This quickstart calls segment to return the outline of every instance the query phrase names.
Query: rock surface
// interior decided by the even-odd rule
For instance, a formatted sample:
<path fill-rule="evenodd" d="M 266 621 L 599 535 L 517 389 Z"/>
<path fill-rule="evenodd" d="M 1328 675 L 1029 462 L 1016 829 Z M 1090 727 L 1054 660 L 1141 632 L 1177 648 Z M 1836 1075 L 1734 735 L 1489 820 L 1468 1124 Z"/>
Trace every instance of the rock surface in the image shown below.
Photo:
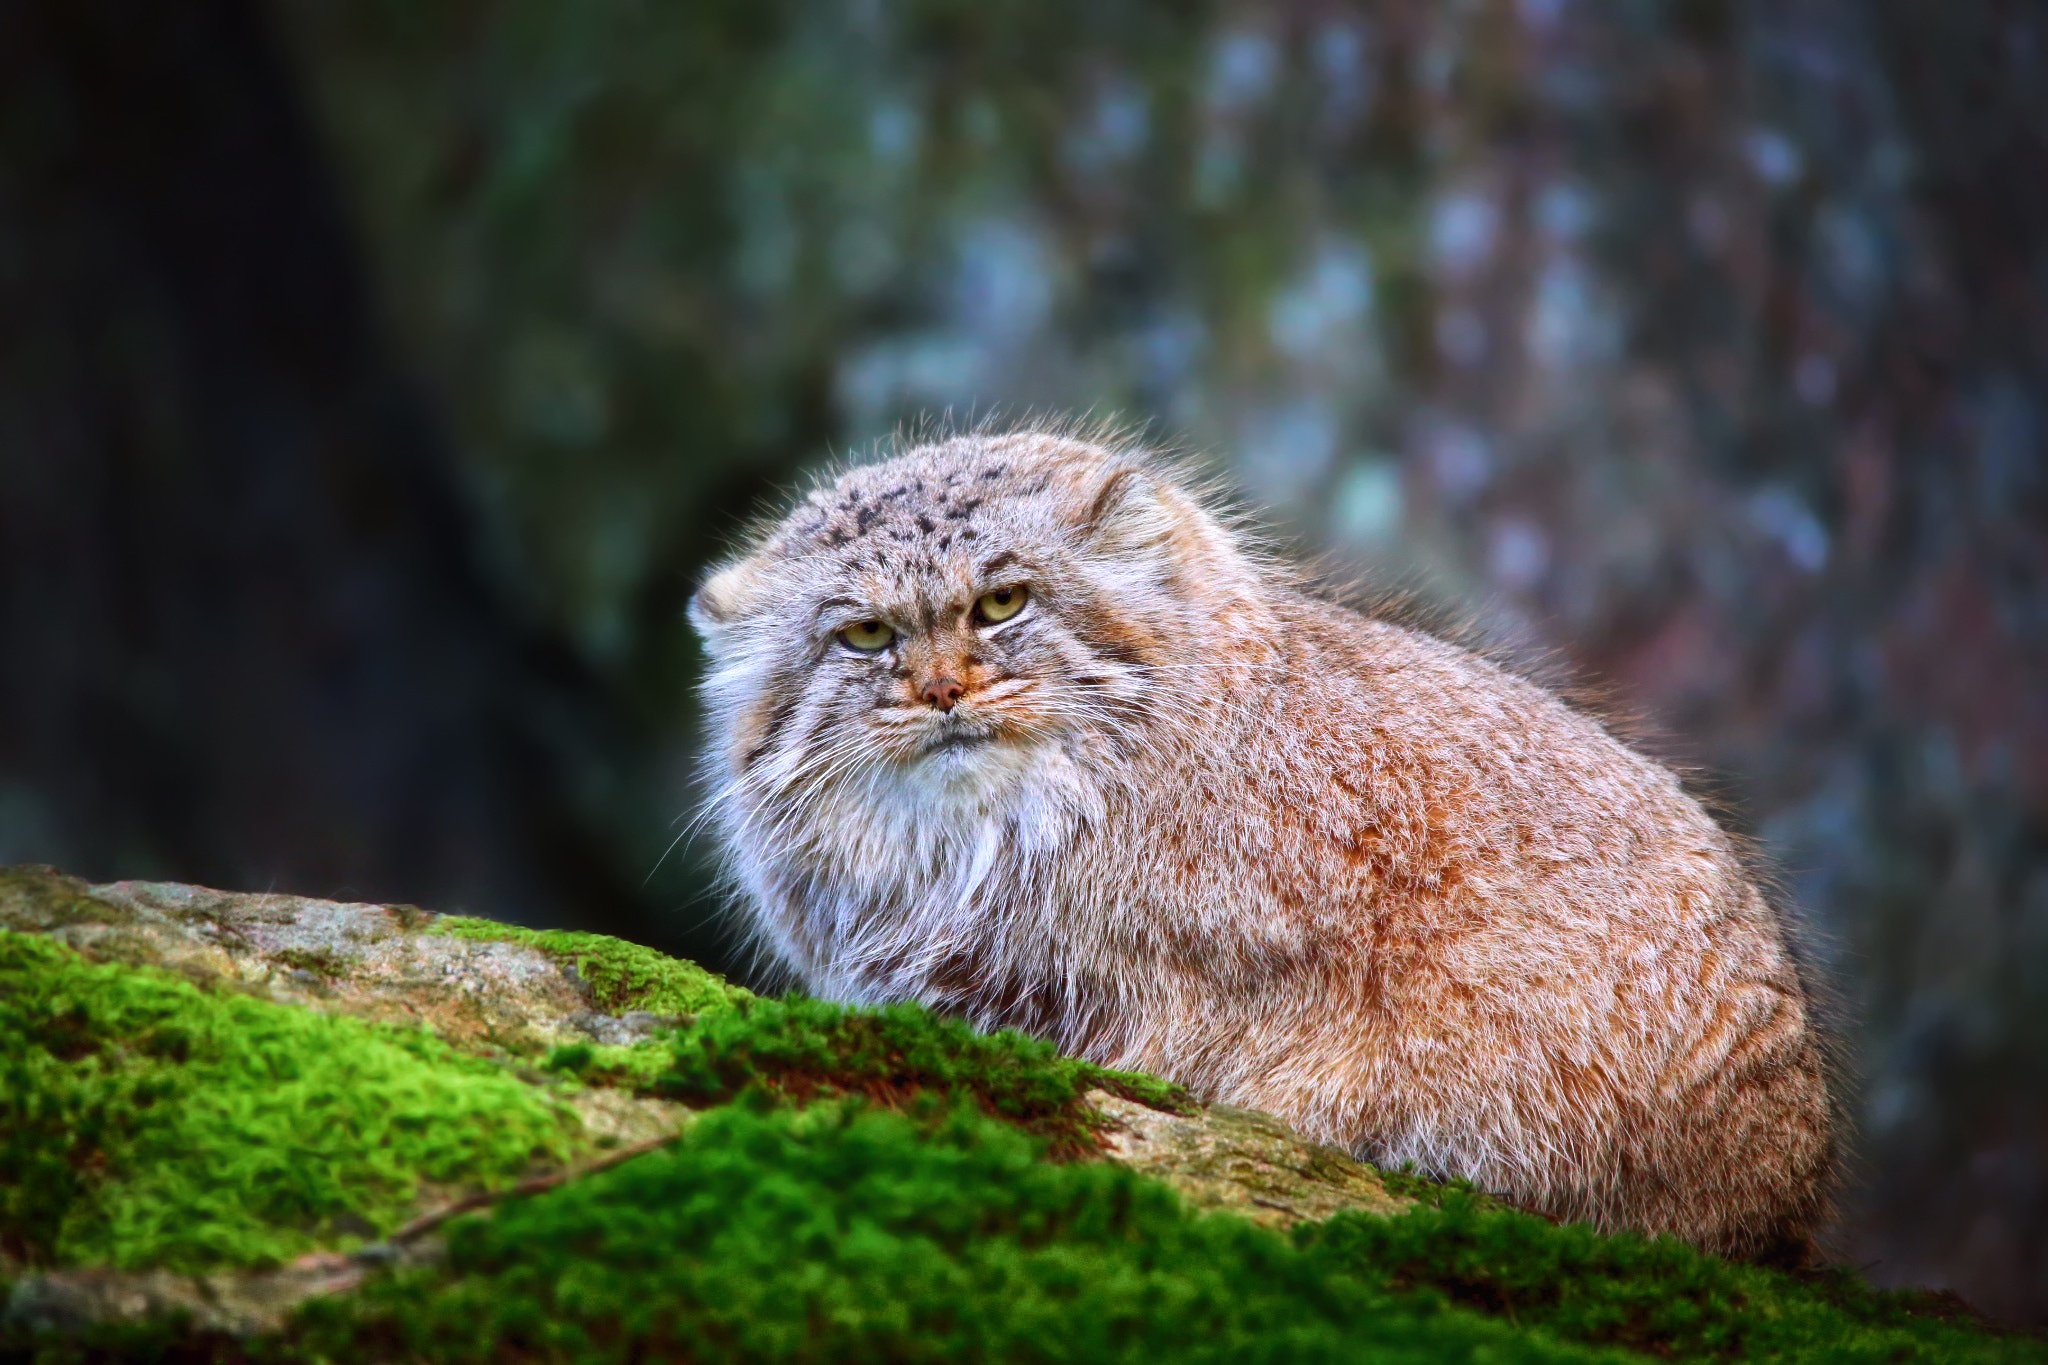
<path fill-rule="evenodd" d="M 1412 1199 L 1391 1192 L 1376 1171 L 1339 1151 L 1307 1141 L 1268 1114 L 1216 1105 L 1188 1114 L 1168 1113 L 1097 1091 L 1088 1098 L 1113 1123 L 1106 1136 L 1107 1157 L 1174 1186 L 1191 1206 L 1205 1210 L 1233 1212 L 1269 1226 L 1285 1227 L 1352 1209 L 1378 1214 L 1394 1214 L 1414 1205 Z"/>
<path fill-rule="evenodd" d="M 586 971 L 588 935 L 543 935 L 504 925 L 508 939 L 492 939 L 488 925 L 401 906 L 341 903 L 288 895 L 231 893 L 171 883 L 123 882 L 93 886 L 45 868 L 0 869 L 0 928 L 47 937 L 96 962 L 168 969 L 197 982 L 244 991 L 284 1004 L 391 1024 L 422 1025 L 467 1050 L 530 1066 L 553 1048 L 584 1044 L 619 1046 L 648 1040 L 683 1019 L 643 1009 L 614 1010 Z M 1099 1090 L 1088 1097 L 1104 1118 L 1104 1156 L 1171 1185 L 1196 1209 L 1230 1211 L 1282 1227 L 1348 1209 L 1387 1214 L 1409 1206 L 1368 1167 L 1301 1138 L 1268 1116 L 1218 1106 L 1171 1114 Z M 16 1278 L 6 1312 L 17 1322 L 46 1329 L 186 1311 L 198 1326 L 242 1333 L 274 1330 L 305 1298 L 352 1289 L 374 1265 L 432 1260 L 439 1240 L 428 1233 L 375 1242 L 350 1252 L 316 1253 L 277 1269 L 181 1274 L 166 1270 L 118 1271 L 94 1267 L 25 1273 Z M 635 1152 L 684 1131 L 692 1112 L 679 1104 L 600 1085 L 565 1091 L 599 1153 L 588 1165 L 612 1164 L 604 1152 Z M 541 1171 L 536 1178 L 556 1184 L 577 1171 Z"/>
<path fill-rule="evenodd" d="M 287 895 L 231 893 L 173 883 L 127 882 L 90 886 L 47 870 L 15 869 L 0 873 L 0 927 L 47 935 L 95 960 L 167 967 L 194 978 L 215 978 L 251 988 L 281 1003 L 341 1012 L 372 1020 L 425 1024 L 452 1043 L 527 1054 L 572 1041 L 627 1043 L 651 1036 L 663 1021 L 643 1011 L 614 1016 L 600 1010 L 573 965 L 526 943 L 470 939 L 432 931 L 447 918 L 409 907 L 333 902 Z"/>

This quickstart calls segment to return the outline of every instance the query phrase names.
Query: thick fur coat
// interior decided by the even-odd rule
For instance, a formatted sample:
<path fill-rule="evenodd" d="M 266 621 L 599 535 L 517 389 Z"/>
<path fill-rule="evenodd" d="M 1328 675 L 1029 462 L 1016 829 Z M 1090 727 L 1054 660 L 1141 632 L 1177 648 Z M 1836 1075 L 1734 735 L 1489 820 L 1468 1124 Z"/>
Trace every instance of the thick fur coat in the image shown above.
<path fill-rule="evenodd" d="M 1662 768 L 1544 689 L 1448 642 L 1323 601 L 1214 514 L 1168 468 L 1140 454 L 1048 432 L 959 436 L 842 473 L 757 537 L 699 591 L 691 612 L 708 645 L 709 809 L 760 948 L 816 995 L 858 1003 L 909 999 L 1050 1038 L 1083 1057 L 1171 1077 L 1204 1097 L 1268 1111 L 1371 1160 L 1463 1177 L 1551 1215 L 1680 1236 L 1715 1252 L 1756 1256 L 1801 1243 L 1821 1214 L 1834 1146 L 1824 1048 L 1782 924 L 1729 836 Z"/>

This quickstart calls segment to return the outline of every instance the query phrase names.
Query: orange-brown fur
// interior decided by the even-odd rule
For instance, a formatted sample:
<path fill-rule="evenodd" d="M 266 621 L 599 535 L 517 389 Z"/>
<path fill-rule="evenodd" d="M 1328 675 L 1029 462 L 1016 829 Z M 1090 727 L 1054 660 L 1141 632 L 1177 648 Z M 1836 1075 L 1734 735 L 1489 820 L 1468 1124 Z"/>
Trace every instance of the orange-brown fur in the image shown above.
<path fill-rule="evenodd" d="M 1782 926 L 1729 835 L 1659 766 L 1541 687 L 1445 640 L 1338 606 L 1253 548 L 1157 460 L 1056 431 L 956 436 L 840 475 L 763 533 L 699 593 L 692 612 L 710 647 L 711 807 L 761 949 L 816 993 L 849 1000 L 912 999 L 1040 1034 L 1105 1064 L 1154 1070 L 1214 1099 L 1266 1110 L 1369 1158 L 1458 1176 L 1554 1215 L 1681 1236 L 1729 1255 L 1772 1253 L 1804 1238 L 1822 1212 L 1833 1147 L 1823 1046 Z M 999 626 L 976 624 L 976 596 L 1014 581 L 1029 588 L 1025 616 Z M 833 633 L 855 617 L 897 630 L 886 655 L 862 656 Z M 944 674 L 965 686 L 957 708 L 943 713 L 918 690 Z"/>

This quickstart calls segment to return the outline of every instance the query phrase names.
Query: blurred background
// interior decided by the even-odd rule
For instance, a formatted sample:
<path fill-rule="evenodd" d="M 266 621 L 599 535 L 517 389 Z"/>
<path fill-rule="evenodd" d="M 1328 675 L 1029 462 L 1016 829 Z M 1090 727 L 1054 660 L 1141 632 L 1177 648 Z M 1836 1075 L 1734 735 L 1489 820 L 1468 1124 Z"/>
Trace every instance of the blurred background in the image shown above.
<path fill-rule="evenodd" d="M 746 517 L 813 463 L 867 446 L 918 414 L 1093 410 L 1135 420 L 1213 460 L 1303 550 L 1476 612 L 1497 637 L 1597 678 L 1715 780 L 1812 919 L 1848 1019 L 1861 1139 L 1835 1244 L 1882 1281 L 1952 1287 L 2007 1318 L 2048 1314 L 2048 8 L 1987 0 L 1279 0 L 1261 5 L 1074 0 L 180 0 L 21 0 L 0 8 L 0 861 L 388 901 L 609 931 L 721 962 L 701 848 L 668 849 L 688 805 L 695 648 L 680 614 L 696 575 Z"/>

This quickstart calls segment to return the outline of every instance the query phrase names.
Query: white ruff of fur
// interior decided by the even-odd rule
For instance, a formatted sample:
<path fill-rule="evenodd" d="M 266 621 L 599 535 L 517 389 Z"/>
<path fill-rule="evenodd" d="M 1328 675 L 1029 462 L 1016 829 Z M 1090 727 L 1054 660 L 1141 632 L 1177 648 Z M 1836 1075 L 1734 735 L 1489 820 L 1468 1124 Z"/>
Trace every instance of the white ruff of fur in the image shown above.
<path fill-rule="evenodd" d="M 801 778 L 764 789 L 742 777 L 717 794 L 733 878 L 761 905 L 781 900 L 773 890 L 793 866 L 825 868 L 808 886 L 811 944 L 800 943 L 791 925 L 769 917 L 756 922 L 778 956 L 802 969 L 809 988 L 823 997 L 861 1004 L 920 999 L 931 967 L 972 940 L 1000 941 L 1018 928 L 1039 895 L 1037 868 L 1060 853 L 1079 827 L 1099 815 L 1103 797 L 1066 753 L 1050 748 L 938 754 L 906 770 L 883 764 L 860 765 L 807 785 Z"/>

